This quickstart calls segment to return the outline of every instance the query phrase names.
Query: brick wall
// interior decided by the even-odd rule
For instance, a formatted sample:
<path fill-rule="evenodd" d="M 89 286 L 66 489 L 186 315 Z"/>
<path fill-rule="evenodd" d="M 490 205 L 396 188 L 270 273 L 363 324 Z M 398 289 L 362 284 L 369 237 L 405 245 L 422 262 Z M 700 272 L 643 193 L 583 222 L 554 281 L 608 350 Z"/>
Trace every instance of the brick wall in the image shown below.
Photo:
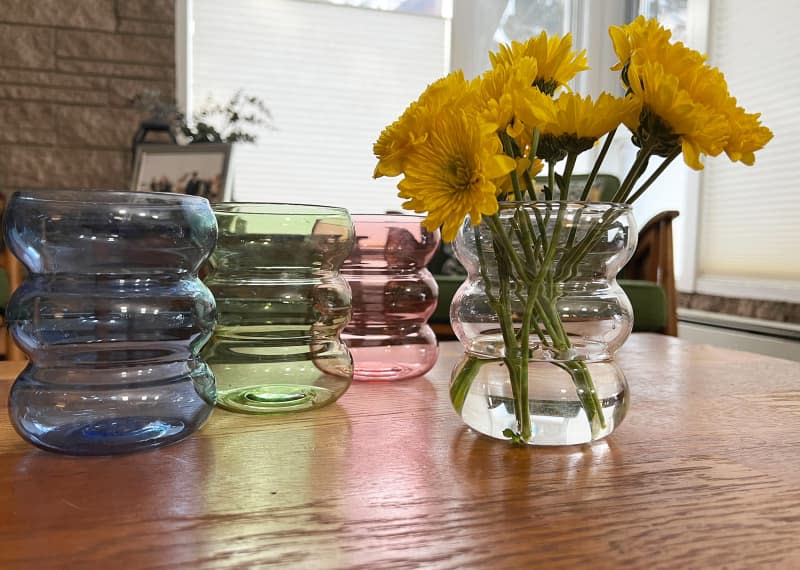
<path fill-rule="evenodd" d="M 0 12 L 0 187 L 5 192 L 22 189 L 79 188 L 83 187 L 128 189 L 130 182 L 131 141 L 144 114 L 131 106 L 130 99 L 144 89 L 158 89 L 163 94 L 174 95 L 174 0 L 3 0 Z"/>

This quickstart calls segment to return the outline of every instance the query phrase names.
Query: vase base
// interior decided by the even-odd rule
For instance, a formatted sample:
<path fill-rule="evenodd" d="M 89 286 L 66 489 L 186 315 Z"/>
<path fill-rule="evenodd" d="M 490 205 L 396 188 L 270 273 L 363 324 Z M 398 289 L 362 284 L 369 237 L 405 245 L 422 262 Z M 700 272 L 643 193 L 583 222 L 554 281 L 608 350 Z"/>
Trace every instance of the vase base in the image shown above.
<path fill-rule="evenodd" d="M 72 455 L 108 455 L 128 453 L 169 445 L 185 438 L 202 426 L 212 413 L 215 394 L 214 379 L 204 364 L 194 365 L 190 362 L 148 366 L 147 371 L 153 378 L 146 382 L 130 382 L 124 385 L 113 381 L 125 373 L 137 378 L 130 367 L 90 368 L 43 368 L 32 365 L 25 369 L 14 384 L 9 397 L 9 415 L 16 431 L 27 441 L 48 451 Z"/>
<path fill-rule="evenodd" d="M 424 343 L 392 344 L 381 346 L 361 346 L 357 341 L 350 339 L 350 350 L 354 363 L 354 380 L 367 381 L 386 381 L 405 380 L 422 376 L 434 366 L 438 355 L 438 350 L 434 339 L 430 344 Z"/>
<path fill-rule="evenodd" d="M 72 455 L 88 455 L 97 456 L 127 453 L 169 445 L 183 439 L 196 430 L 198 426 L 185 422 L 179 418 L 149 417 L 119 417 L 96 421 L 89 424 L 81 423 L 67 424 L 33 436 L 28 434 L 22 436 L 35 445 L 48 451 Z M 200 423 L 205 422 L 206 416 Z"/>
<path fill-rule="evenodd" d="M 579 402 L 567 402 L 534 400 L 529 402 L 531 423 L 531 436 L 525 444 L 537 446 L 553 446 L 582 444 L 602 439 L 609 435 L 620 422 L 618 411 L 627 407 L 627 394 L 620 393 L 601 401 L 606 427 L 597 426 L 594 433 Z M 470 427 L 483 434 L 496 439 L 510 440 L 506 430 L 516 431 L 516 419 L 514 413 L 513 400 L 509 398 L 484 398 L 474 403 L 469 396 L 465 402 L 462 418 Z M 485 409 L 483 414 L 471 412 L 477 407 L 482 405 Z"/>
<path fill-rule="evenodd" d="M 528 368 L 528 395 L 526 407 L 530 434 L 521 434 L 518 412 L 508 374 L 508 367 L 500 360 L 475 360 L 465 356 L 454 372 L 454 381 L 460 380 L 459 371 L 466 365 L 473 365 L 474 376 L 465 390 L 463 400 L 454 398 L 453 403 L 465 423 L 476 431 L 493 438 L 536 446 L 576 445 L 601 439 L 612 433 L 624 419 L 629 405 L 629 391 L 623 371 L 612 361 L 596 363 L 579 361 L 570 366 L 560 362 L 530 362 Z M 590 407 L 591 413 L 587 414 L 586 407 Z M 455 393 L 451 385 L 451 398 Z"/>
<path fill-rule="evenodd" d="M 219 390 L 217 396 L 217 405 L 230 411 L 254 414 L 266 414 L 299 411 L 321 407 L 334 401 L 338 397 L 333 391 L 317 386 L 283 384 L 285 385 L 268 384 L 259 386 L 251 386 L 229 390 Z"/>
<path fill-rule="evenodd" d="M 432 368 L 433 363 L 423 362 L 422 363 L 414 362 L 407 363 L 401 362 L 369 361 L 357 361 L 354 367 L 354 380 L 365 381 L 387 381 L 406 380 L 423 376 L 426 373 Z"/>

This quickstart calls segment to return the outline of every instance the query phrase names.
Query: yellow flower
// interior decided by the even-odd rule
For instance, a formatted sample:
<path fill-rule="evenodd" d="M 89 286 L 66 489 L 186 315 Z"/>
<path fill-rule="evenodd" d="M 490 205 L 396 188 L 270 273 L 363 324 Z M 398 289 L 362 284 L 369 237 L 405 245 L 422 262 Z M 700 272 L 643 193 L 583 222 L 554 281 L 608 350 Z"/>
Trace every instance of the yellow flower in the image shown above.
<path fill-rule="evenodd" d="M 451 73 L 428 86 L 417 101 L 410 104 L 401 117 L 383 130 L 373 147 L 374 153 L 379 160 L 372 177 L 389 176 L 397 176 L 403 172 L 406 159 L 416 145 L 424 143 L 427 139 L 432 122 L 444 106 L 452 105 L 467 109 L 478 104 L 477 93 L 463 77 L 463 73 L 459 70 Z"/>
<path fill-rule="evenodd" d="M 671 33 L 663 28 L 655 19 L 647 20 L 640 16 L 628 25 L 609 29 L 615 51 L 621 61 L 611 69 L 622 69 L 622 81 L 642 106 L 639 119 L 625 122 L 635 132 L 634 141 L 641 146 L 648 139 L 656 154 L 667 155 L 679 144 L 683 152 L 685 162 L 694 169 L 703 168 L 700 157 L 703 153 L 714 156 L 724 150 L 731 160 L 752 164 L 755 159 L 754 152 L 764 146 L 772 137 L 771 131 L 760 124 L 759 115 L 747 114 L 730 95 L 724 76 L 719 70 L 707 65 L 705 56 L 681 43 L 670 43 Z"/>
<path fill-rule="evenodd" d="M 481 76 L 478 81 L 478 88 L 483 107 L 480 115 L 484 120 L 498 125 L 498 130 L 505 132 L 514 139 L 523 136 L 530 138 L 530 133 L 543 121 L 553 119 L 553 110 L 550 98 L 542 94 L 533 84 L 537 76 L 537 61 L 530 57 L 519 57 L 515 63 L 500 62 Z"/>
<path fill-rule="evenodd" d="M 383 129 L 378 139 L 373 146 L 373 152 L 379 160 L 374 170 L 373 177 L 378 178 L 382 176 L 396 176 L 402 173 L 406 156 L 413 145 L 423 142 L 427 136 L 427 132 L 420 132 L 415 129 L 419 114 L 418 103 L 412 103 L 398 120 Z"/>
<path fill-rule="evenodd" d="M 671 32 L 665 29 L 654 19 L 646 20 L 643 16 L 639 16 L 632 22 L 624 26 L 613 26 L 609 28 L 609 32 L 615 52 L 620 60 L 611 70 L 622 70 L 629 62 L 634 52 L 639 51 L 651 53 L 660 49 L 668 43 L 671 37 Z"/>
<path fill-rule="evenodd" d="M 635 119 L 626 121 L 627 126 L 635 133 L 635 142 L 641 146 L 648 145 L 656 154 L 669 155 L 678 145 L 682 150 L 686 164 L 697 171 L 703 168 L 700 158 L 701 153 L 716 157 L 726 147 L 730 133 L 730 128 L 723 109 L 713 108 L 702 103 L 700 96 L 683 88 L 678 77 L 666 73 L 661 65 L 655 62 L 646 62 L 641 65 L 631 66 L 629 70 L 631 97 L 641 104 L 641 111 Z M 713 96 L 704 95 L 712 100 Z"/>
<path fill-rule="evenodd" d="M 732 131 L 730 118 L 732 110 L 727 84 L 722 72 L 705 64 L 706 57 L 680 43 L 670 43 L 671 33 L 660 25 L 655 19 L 647 20 L 640 16 L 628 25 L 608 29 L 620 61 L 613 69 L 622 69 L 621 77 L 633 99 L 640 103 L 641 111 L 637 119 L 625 121 L 634 132 L 634 142 L 641 146 L 646 145 L 655 154 L 666 156 L 681 148 L 685 161 L 693 169 L 703 169 L 700 156 L 704 154 L 715 156 L 728 147 Z M 737 150 L 731 147 L 731 152 L 737 155 Z"/>
<path fill-rule="evenodd" d="M 638 102 L 630 98 L 617 98 L 603 92 L 595 102 L 590 96 L 582 97 L 572 92 L 562 93 L 554 102 L 555 110 L 553 119 L 544 123 L 541 127 L 542 136 L 540 156 L 549 160 L 547 148 L 551 146 L 560 147 L 561 152 L 556 152 L 552 158 L 558 155 L 562 156 L 566 152 L 580 153 L 592 147 L 597 140 L 620 125 L 624 121 L 629 121 L 637 115 L 639 108 Z"/>
<path fill-rule="evenodd" d="M 740 161 L 747 165 L 753 165 L 755 161 L 754 152 L 764 147 L 773 138 L 773 133 L 766 127 L 761 125 L 759 118 L 761 114 L 748 114 L 743 108 L 736 106 L 736 102 L 733 98 L 730 103 L 730 108 L 728 119 L 731 129 L 731 134 L 724 150 L 732 161 Z"/>
<path fill-rule="evenodd" d="M 492 66 L 496 67 L 503 64 L 512 65 L 521 58 L 526 57 L 533 58 L 537 64 L 537 74 L 533 84 L 544 93 L 552 96 L 558 88 L 564 86 L 579 72 L 588 69 L 585 49 L 578 53 L 572 51 L 572 39 L 570 33 L 562 38 L 558 36 L 548 37 L 545 31 L 538 36 L 533 37 L 523 43 L 513 41 L 511 46 L 501 45 L 498 52 L 489 54 Z"/>
<path fill-rule="evenodd" d="M 408 155 L 405 167 L 405 177 L 398 185 L 400 197 L 408 200 L 402 206 L 419 213 L 428 212 L 423 224 L 431 231 L 441 227 L 444 241 L 453 241 L 467 214 L 471 217 L 471 223 L 478 226 L 483 215 L 492 215 L 498 211 L 496 179 L 501 178 L 516 166 L 515 161 L 502 153 L 495 125 L 478 120 L 456 107 L 443 107 L 433 122 L 428 138 L 423 144 L 415 145 L 413 152 Z"/>

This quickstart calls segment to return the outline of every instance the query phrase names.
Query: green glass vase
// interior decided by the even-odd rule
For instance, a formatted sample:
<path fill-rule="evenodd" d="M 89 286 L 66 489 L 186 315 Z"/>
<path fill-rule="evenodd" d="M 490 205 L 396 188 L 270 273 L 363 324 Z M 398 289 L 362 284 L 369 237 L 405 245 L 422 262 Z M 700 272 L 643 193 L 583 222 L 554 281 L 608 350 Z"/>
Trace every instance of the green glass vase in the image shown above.
<path fill-rule="evenodd" d="M 313 409 L 333 402 L 344 393 L 352 381 L 353 371 L 352 357 L 339 337 L 351 314 L 351 291 L 338 270 L 353 248 L 354 234 L 351 218 L 345 209 L 307 205 L 244 203 L 221 203 L 213 206 L 219 227 L 218 245 L 209 262 L 209 271 L 204 280 L 217 299 L 218 321 L 213 337 L 202 352 L 217 378 L 218 405 L 231 411 L 259 414 Z"/>

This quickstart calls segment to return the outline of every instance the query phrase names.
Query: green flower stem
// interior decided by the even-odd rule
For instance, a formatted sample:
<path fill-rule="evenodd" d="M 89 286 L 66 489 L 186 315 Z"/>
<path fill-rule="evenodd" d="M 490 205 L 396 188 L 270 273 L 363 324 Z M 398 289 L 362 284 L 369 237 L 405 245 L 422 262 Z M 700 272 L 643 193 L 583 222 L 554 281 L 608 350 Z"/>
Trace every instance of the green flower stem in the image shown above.
<path fill-rule="evenodd" d="M 548 161 L 548 183 L 544 190 L 545 200 L 551 200 L 554 198 L 552 193 L 555 186 L 555 161 Z"/>
<path fill-rule="evenodd" d="M 579 201 L 583 202 L 587 200 L 592 187 L 602 164 L 609 150 L 617 129 L 613 128 L 606 136 L 600 152 L 594 163 L 583 190 L 580 197 Z M 583 210 L 578 210 L 565 247 L 566 250 L 570 250 L 573 244 L 577 233 L 578 223 Z"/>
<path fill-rule="evenodd" d="M 627 175 L 611 202 L 623 202 L 625 197 L 629 194 L 635 182 L 639 179 L 646 169 L 650 158 L 652 154 L 652 145 L 644 145 L 637 153 L 636 158 Z"/>
<path fill-rule="evenodd" d="M 519 389 L 518 369 L 513 364 L 514 360 L 508 358 L 509 353 L 517 352 L 515 333 L 510 311 L 510 306 L 508 292 L 508 280 L 500 279 L 500 299 L 496 298 L 493 293 L 482 244 L 482 238 L 479 226 L 473 226 L 476 242 L 476 247 L 479 263 L 479 268 L 484 284 L 484 288 L 492 308 L 498 316 L 506 350 L 506 363 L 509 373 L 515 408 L 515 416 L 525 418 L 520 423 L 520 436 L 529 438 L 531 433 L 530 419 L 528 411 L 529 405 L 527 398 L 520 398 Z M 470 366 L 465 372 L 463 368 L 454 380 L 451 389 L 451 397 L 455 396 L 461 398 L 460 402 L 461 406 L 478 370 Z M 499 232 L 508 239 L 501 226 Z"/>
<path fill-rule="evenodd" d="M 531 321 L 530 315 L 523 319 L 520 330 L 519 339 L 520 352 L 519 353 L 519 387 L 518 392 L 521 399 L 520 414 L 517 418 L 519 427 L 519 434 L 522 440 L 528 442 L 532 435 L 532 428 L 530 418 L 529 377 L 530 347 L 529 340 Z M 531 304 L 530 296 L 526 305 L 526 316 L 531 312 L 528 308 Z"/>
<path fill-rule="evenodd" d="M 576 246 L 569 249 L 565 255 L 560 259 L 556 273 L 556 280 L 561 281 L 565 281 L 570 278 L 574 277 L 577 266 L 585 257 L 603 236 L 603 233 L 617 218 L 620 214 L 611 210 L 607 216 L 593 227 L 587 230 L 586 234 Z"/>
<path fill-rule="evenodd" d="M 504 267 L 503 257 L 498 254 L 498 272 L 500 292 L 500 299 L 495 311 L 499 318 L 505 349 L 504 359 L 509 373 L 513 402 L 519 430 L 519 437 L 526 442 L 530 437 L 532 432 L 530 423 L 529 404 L 527 393 L 523 394 L 521 388 L 523 381 L 522 375 L 527 375 L 527 366 L 522 366 L 523 358 L 527 359 L 527 338 L 525 342 L 525 350 L 518 344 L 510 308 L 509 285 L 510 277 L 509 268 Z M 502 246 L 502 242 L 494 241 L 495 247 Z"/>
<path fill-rule="evenodd" d="M 530 200 L 535 201 L 538 199 L 536 194 L 535 185 L 529 171 L 527 170 L 522 172 L 523 181 Z"/>
<path fill-rule="evenodd" d="M 548 244 L 546 226 L 546 221 L 542 218 L 541 214 L 536 206 L 533 206 L 532 210 L 536 219 L 537 225 L 539 229 L 539 233 L 541 245 L 541 251 L 543 252 L 548 250 Z M 543 255 L 542 258 L 543 261 Z"/>
<path fill-rule="evenodd" d="M 533 236 L 534 232 L 529 218 L 522 209 L 517 208 L 514 213 L 514 217 L 519 230 L 517 235 L 519 240 L 523 245 L 523 253 L 528 264 L 535 266 L 536 260 L 534 256 L 535 249 L 533 245 L 534 240 Z M 512 170 L 511 175 L 512 184 L 515 190 L 515 195 L 522 195 L 519 181 L 517 173 Z"/>
<path fill-rule="evenodd" d="M 578 397 L 583 407 L 590 425 L 591 433 L 594 435 L 608 426 L 603 412 L 602 405 L 597 394 L 590 372 L 586 363 L 582 361 L 565 361 L 556 364 L 570 374 L 576 389 Z"/>
<path fill-rule="evenodd" d="M 532 165 L 534 164 L 538 150 L 541 133 L 540 129 L 538 127 L 533 130 L 528 157 L 528 159 Z M 530 176 L 529 170 L 525 170 L 524 174 L 527 178 L 528 185 L 528 189 L 531 200 L 536 200 L 535 190 Z"/>
<path fill-rule="evenodd" d="M 580 197 L 579 201 L 583 202 L 587 200 L 590 192 L 600 168 L 609 150 L 617 129 L 613 128 L 606 136 L 603 145 L 590 173 Z M 565 249 L 570 251 L 577 233 L 578 223 L 583 210 L 578 210 L 567 241 Z"/>
<path fill-rule="evenodd" d="M 504 296 L 504 284 L 507 291 L 507 282 L 500 274 L 501 295 L 497 310 L 506 349 L 505 360 L 508 368 L 515 405 L 515 415 L 517 420 L 520 440 L 528 441 L 532 434 L 530 419 L 528 392 L 528 366 L 530 355 L 528 338 L 532 316 L 532 309 L 527 311 L 522 326 L 523 330 L 518 343 L 510 313 L 510 305 L 507 292 Z M 564 205 L 560 204 L 556 224 L 544 261 L 533 282 L 529 284 L 528 292 L 529 300 L 537 298 L 546 276 L 552 277 L 550 270 L 557 248 L 558 238 L 564 214 Z M 498 255 L 499 268 L 502 264 L 499 260 L 508 258 L 522 280 L 529 281 L 527 275 L 512 244 L 499 222 L 497 215 L 486 218 L 494 234 L 499 238 L 495 243 L 504 249 L 505 256 Z M 567 342 L 565 334 L 551 324 L 545 326 L 553 339 L 553 333 L 563 341 Z"/>
<path fill-rule="evenodd" d="M 608 426 L 602 410 L 602 404 L 599 399 L 588 367 L 584 362 L 575 361 L 556 364 L 569 373 L 575 386 L 578 397 L 581 402 L 591 426 L 593 435 Z M 560 351 L 566 351 L 572 348 L 568 336 L 557 313 L 555 298 L 547 299 L 530 296 L 526 305 L 520 337 L 520 342 L 527 338 L 528 328 L 533 322 L 534 310 L 543 323 L 553 343 L 553 347 Z M 521 394 L 527 394 L 527 374 L 520 377 L 520 390 Z M 543 338 L 543 346 L 549 345 Z M 525 370 L 528 363 L 524 362 Z"/>
<path fill-rule="evenodd" d="M 494 214 L 485 218 L 497 241 L 499 241 L 512 264 L 514 269 L 523 281 L 527 284 L 529 281 L 528 272 L 525 267 L 509 239 L 509 237 L 504 230 L 500 219 L 498 215 Z"/>
<path fill-rule="evenodd" d="M 670 155 L 665 158 L 659 166 L 652 174 L 633 195 L 629 199 L 627 195 L 623 197 L 623 201 L 629 204 L 631 204 L 641 196 L 663 172 L 677 156 L 681 155 L 681 148 L 677 147 Z"/>
<path fill-rule="evenodd" d="M 607 425 L 602 409 L 602 404 L 599 399 L 588 366 L 582 361 L 566 361 L 562 363 L 555 363 L 570 374 L 577 393 L 589 421 L 593 435 L 597 433 L 599 427 L 604 429 Z M 568 351 L 572 346 L 555 307 L 555 297 L 549 301 L 545 300 L 537 302 L 537 306 L 541 316 L 547 319 L 547 329 L 552 331 L 551 336 L 554 342 L 554 347 L 560 351 Z"/>
<path fill-rule="evenodd" d="M 497 304 L 497 299 L 493 296 L 491 282 L 486 268 L 487 266 L 484 255 L 483 248 L 483 239 L 480 230 L 480 225 L 476 226 L 472 226 L 476 245 L 476 250 L 479 262 L 479 269 L 484 285 L 484 290 L 490 303 Z"/>
<path fill-rule="evenodd" d="M 529 324 L 528 327 L 533 329 L 539 339 L 542 346 L 548 347 L 550 346 L 550 342 L 545 334 L 546 328 L 544 332 L 537 322 L 532 319 L 532 309 L 529 314 L 527 307 L 529 302 L 532 297 L 528 296 L 524 303 L 526 306 L 526 310 L 524 318 Z M 522 334 L 520 334 L 520 339 L 523 339 Z M 524 340 L 520 340 L 521 344 Z M 522 301 L 521 296 L 519 301 Z"/>
<path fill-rule="evenodd" d="M 521 222 L 515 212 L 510 236 L 506 231 L 498 214 L 487 216 L 485 220 L 493 235 L 492 243 L 498 266 L 498 294 L 493 293 L 480 230 L 475 228 L 479 264 L 490 304 L 497 316 L 505 347 L 504 361 L 508 369 L 518 431 L 508 430 L 508 435 L 515 443 L 530 441 L 532 434 L 528 389 L 531 354 L 530 335 L 537 334 L 543 348 L 553 348 L 561 355 L 571 350 L 571 342 L 558 312 L 557 301 L 560 291 L 554 266 L 567 205 L 562 203 L 558 209 L 553 230 L 549 240 L 545 240 L 547 224 L 540 216 L 535 219 L 541 237 L 537 239 L 531 217 L 526 215 L 527 223 Z M 580 362 L 553 362 L 570 374 L 578 396 L 591 425 L 593 434 L 607 425 L 587 364 Z M 462 406 L 467 392 L 477 373 L 477 363 L 469 361 L 458 374 L 451 387 L 451 396 L 457 407 Z M 605 220 L 589 231 L 590 236 L 584 237 L 575 249 L 579 250 L 571 264 L 577 264 L 593 246 L 611 220 Z M 520 325 L 517 331 L 512 314 L 512 281 L 514 298 L 523 303 L 524 308 Z M 517 239 L 524 252 L 537 251 L 535 255 L 520 255 L 511 239 Z"/>
<path fill-rule="evenodd" d="M 595 162 L 582 192 L 580 199 L 580 201 L 585 201 L 587 200 L 595 179 L 604 160 L 609 150 L 617 129 L 616 127 L 607 134 L 600 152 Z"/>
<path fill-rule="evenodd" d="M 536 304 L 537 313 L 544 322 L 545 328 L 553 341 L 555 348 L 561 351 L 567 351 L 572 347 L 556 308 L 557 291 L 551 291 L 550 298 Z M 602 408 L 587 367 L 583 375 L 570 374 L 577 391 L 592 426 L 592 433 L 596 433 L 596 423 L 604 428 L 606 423 Z M 565 211 L 565 204 L 560 204 L 556 223 L 545 260 L 537 277 L 538 282 L 546 275 L 550 278 L 553 285 L 553 275 L 550 270 L 556 250 Z M 536 280 L 528 295 L 537 296 L 539 293 Z M 523 324 L 531 321 L 532 312 L 526 312 Z M 565 172 L 570 173 L 565 167 Z M 582 255 L 578 260 L 583 259 Z M 597 232 L 599 238 L 600 232 Z"/>
<path fill-rule="evenodd" d="M 573 170 L 577 160 L 578 154 L 574 152 L 570 152 L 567 156 L 562 176 L 562 185 L 560 189 L 560 201 L 567 201 L 569 197 L 569 186 Z"/>
<path fill-rule="evenodd" d="M 583 211 L 582 207 L 576 210 L 575 216 L 572 222 L 572 226 L 567 241 L 565 245 L 565 251 L 570 251 L 574 244 L 574 241 L 577 235 L 577 231 Z"/>
<path fill-rule="evenodd" d="M 518 148 L 514 141 L 508 134 L 501 132 L 499 135 L 505 154 L 514 159 L 515 161 L 518 157 Z M 523 200 L 523 193 L 521 190 L 515 166 L 515 169 L 510 172 L 515 201 L 519 202 Z"/>
<path fill-rule="evenodd" d="M 449 390 L 451 401 L 456 411 L 461 414 L 465 400 L 474 380 L 482 366 L 490 362 L 495 362 L 499 359 L 483 359 L 468 354 L 467 359 L 451 383 Z"/>

